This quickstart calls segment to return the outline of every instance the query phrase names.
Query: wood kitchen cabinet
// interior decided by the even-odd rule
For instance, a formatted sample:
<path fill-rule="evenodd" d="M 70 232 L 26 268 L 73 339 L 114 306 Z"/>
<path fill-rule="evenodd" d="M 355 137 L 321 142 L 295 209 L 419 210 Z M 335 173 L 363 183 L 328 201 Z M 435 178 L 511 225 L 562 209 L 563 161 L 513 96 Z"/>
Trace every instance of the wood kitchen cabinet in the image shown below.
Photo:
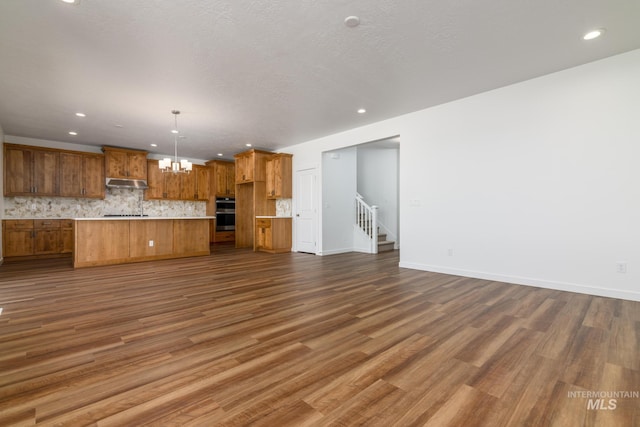
<path fill-rule="evenodd" d="M 181 181 L 180 174 L 169 173 L 161 171 L 158 165 L 159 161 L 157 160 L 147 160 L 148 168 L 147 184 L 149 188 L 144 191 L 145 199 L 159 199 L 180 200 L 180 187 Z"/>
<path fill-rule="evenodd" d="M 266 164 L 266 184 L 267 198 L 273 199 L 292 198 L 292 154 L 277 153 L 272 155 Z"/>
<path fill-rule="evenodd" d="M 208 167 L 199 165 L 193 165 L 193 170 L 192 172 L 195 176 L 195 200 L 200 201 L 208 201 L 211 192 L 210 187 L 210 170 Z"/>
<path fill-rule="evenodd" d="M 178 174 L 180 183 L 179 184 L 179 200 L 195 200 L 196 196 L 196 165 L 193 165 L 191 173 L 182 173 Z"/>
<path fill-rule="evenodd" d="M 59 150 L 39 148 L 12 144 L 4 144 L 4 196 L 20 196 L 24 195 L 35 196 L 57 196 L 59 189 Z"/>
<path fill-rule="evenodd" d="M 266 163 L 272 153 L 253 149 L 235 155 L 235 171 L 236 183 L 235 198 L 236 204 L 235 227 L 235 240 L 237 249 L 246 247 L 253 248 L 255 243 L 255 216 L 260 215 L 275 215 L 275 201 L 269 204 L 266 195 Z"/>
<path fill-rule="evenodd" d="M 61 235 L 61 245 L 62 243 L 61 253 L 66 254 L 71 254 L 73 251 L 73 221 L 70 219 L 60 219 Z"/>
<path fill-rule="evenodd" d="M 162 218 L 148 219 L 140 217 L 134 219 L 117 219 L 113 220 L 95 219 L 74 219 L 74 242 L 73 263 L 74 267 L 84 267 L 186 257 L 210 255 L 209 236 L 209 222 L 211 218 L 206 217 L 198 218 Z"/>
<path fill-rule="evenodd" d="M 133 150 L 106 146 L 101 148 L 105 155 L 105 173 L 108 178 L 137 179 L 147 180 L 147 151 Z"/>
<path fill-rule="evenodd" d="M 209 168 L 201 165 L 193 165 L 191 173 L 185 174 L 180 174 L 180 200 L 208 201 L 209 197 Z"/>
<path fill-rule="evenodd" d="M 214 199 L 217 197 L 224 197 L 235 198 L 235 164 L 232 162 L 217 160 L 213 160 L 206 163 L 209 168 L 210 174 L 210 193 Z"/>
<path fill-rule="evenodd" d="M 5 187 L 4 196 L 50 196 L 96 198 L 105 198 L 104 156 L 99 154 L 7 144 L 5 144 Z"/>
<path fill-rule="evenodd" d="M 290 252 L 292 239 L 292 223 L 291 218 L 279 217 L 272 217 L 268 218 L 256 218 L 256 236 L 254 250 L 259 251 L 263 251 L 271 253 L 279 253 Z"/>
<path fill-rule="evenodd" d="M 105 198 L 105 179 L 104 168 L 105 164 L 104 155 L 83 153 L 65 152 L 60 152 L 60 196 L 69 197 L 98 198 Z"/>
<path fill-rule="evenodd" d="M 254 149 L 253 149 L 234 155 L 235 161 L 235 180 L 236 184 L 246 183 L 259 181 L 266 182 L 266 162 L 270 157 L 272 153 Z"/>
<path fill-rule="evenodd" d="M 147 160 L 148 165 L 147 169 L 148 173 L 147 183 L 149 188 L 145 190 L 145 199 L 149 200 L 156 199 L 202 201 L 208 201 L 209 197 L 209 171 L 207 167 L 199 165 L 193 165 L 193 170 L 189 173 L 178 173 L 162 172 L 158 166 L 159 160 Z"/>
<path fill-rule="evenodd" d="M 73 252 L 72 234 L 73 235 L 71 220 L 65 219 L 30 219 L 28 220 L 3 220 L 3 256 L 7 258 L 16 257 L 28 257 L 48 255 L 57 255 Z"/>
<path fill-rule="evenodd" d="M 3 257 L 24 256 L 29 256 L 34 254 L 35 241 L 34 240 L 34 225 L 33 220 L 3 220 Z"/>

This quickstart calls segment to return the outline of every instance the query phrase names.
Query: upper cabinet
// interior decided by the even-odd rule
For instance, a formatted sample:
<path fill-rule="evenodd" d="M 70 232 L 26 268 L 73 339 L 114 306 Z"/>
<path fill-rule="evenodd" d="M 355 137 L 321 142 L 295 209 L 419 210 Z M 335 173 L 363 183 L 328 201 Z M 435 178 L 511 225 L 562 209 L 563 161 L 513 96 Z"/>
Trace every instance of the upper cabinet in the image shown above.
<path fill-rule="evenodd" d="M 105 169 L 107 178 L 121 178 L 138 179 L 147 180 L 147 151 L 132 150 L 105 146 L 102 148 L 105 155 Z"/>
<path fill-rule="evenodd" d="M 209 169 L 211 179 L 210 180 L 211 185 L 210 190 L 211 194 L 215 197 L 224 197 L 235 198 L 235 166 L 233 162 L 230 162 L 218 160 L 213 160 L 206 163 Z"/>
<path fill-rule="evenodd" d="M 60 196 L 69 197 L 100 198 L 105 198 L 105 193 L 104 156 L 99 154 L 67 152 L 60 152 Z"/>
<path fill-rule="evenodd" d="M 262 182 L 266 181 L 266 162 L 270 157 L 272 153 L 253 149 L 249 150 L 235 155 L 235 180 L 236 184 L 240 184 L 254 182 Z"/>
<path fill-rule="evenodd" d="M 5 144 L 4 149 L 4 196 L 13 196 L 27 195 L 34 196 L 58 196 L 59 180 L 58 174 L 59 168 L 59 151 L 55 150 L 9 144 Z"/>
<path fill-rule="evenodd" d="M 184 174 L 186 173 L 180 174 L 180 200 L 207 201 L 209 197 L 209 171 L 208 167 L 200 165 L 193 165 L 190 173 Z"/>
<path fill-rule="evenodd" d="M 209 198 L 209 171 L 207 167 L 199 165 L 193 165 L 193 170 L 189 173 L 174 173 L 168 172 L 164 173 L 159 169 L 158 160 L 148 160 L 148 184 L 149 188 L 145 190 L 145 199 L 189 200 L 194 201 L 207 201 Z"/>
<path fill-rule="evenodd" d="M 277 153 L 272 155 L 266 164 L 266 174 L 267 178 L 266 185 L 266 194 L 268 199 L 273 199 L 292 198 L 292 154 Z"/>
<path fill-rule="evenodd" d="M 159 169 L 158 160 L 147 160 L 148 170 L 148 174 L 147 179 L 148 189 L 145 190 L 145 199 L 167 199 L 178 200 L 180 196 L 180 178 L 177 174 L 161 172 L 163 171 Z"/>
<path fill-rule="evenodd" d="M 5 196 L 51 196 L 93 198 L 104 198 L 105 194 L 104 165 L 104 156 L 97 154 L 10 144 L 5 144 L 4 149 Z"/>
<path fill-rule="evenodd" d="M 193 165 L 193 173 L 195 177 L 195 200 L 202 201 L 208 201 L 210 193 L 210 170 L 208 167 L 199 165 Z"/>

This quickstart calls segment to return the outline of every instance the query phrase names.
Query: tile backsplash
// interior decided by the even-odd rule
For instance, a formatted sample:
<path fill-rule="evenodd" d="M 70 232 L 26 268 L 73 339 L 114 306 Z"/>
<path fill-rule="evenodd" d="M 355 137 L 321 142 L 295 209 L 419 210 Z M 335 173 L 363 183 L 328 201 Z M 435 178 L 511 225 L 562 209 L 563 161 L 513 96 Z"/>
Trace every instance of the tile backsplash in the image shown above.
<path fill-rule="evenodd" d="M 101 217 L 108 214 L 131 214 L 138 215 L 142 214 L 154 217 L 165 217 L 206 216 L 206 202 L 186 201 L 143 200 L 143 191 L 138 189 L 119 189 L 111 188 L 106 190 L 105 199 L 68 198 L 52 197 L 4 197 L 4 218 L 8 219 L 15 218 L 84 218 Z"/>
<path fill-rule="evenodd" d="M 292 216 L 292 199 L 276 199 L 276 216 L 285 216 L 287 217 Z"/>

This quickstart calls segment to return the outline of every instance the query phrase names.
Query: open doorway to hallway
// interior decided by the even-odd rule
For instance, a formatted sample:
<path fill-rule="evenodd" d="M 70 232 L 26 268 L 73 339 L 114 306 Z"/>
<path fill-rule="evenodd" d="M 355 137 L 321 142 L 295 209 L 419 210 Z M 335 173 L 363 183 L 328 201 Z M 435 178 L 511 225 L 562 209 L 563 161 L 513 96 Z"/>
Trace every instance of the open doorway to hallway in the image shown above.
<path fill-rule="evenodd" d="M 331 254 L 355 251 L 367 252 L 366 245 L 354 227 L 354 220 L 356 216 L 356 199 L 359 195 L 368 206 L 377 206 L 378 224 L 381 240 L 394 243 L 383 243 L 379 248 L 399 249 L 399 162 L 400 136 L 395 136 L 322 153 L 322 204 L 321 208 L 322 228 L 322 247 L 321 254 Z"/>

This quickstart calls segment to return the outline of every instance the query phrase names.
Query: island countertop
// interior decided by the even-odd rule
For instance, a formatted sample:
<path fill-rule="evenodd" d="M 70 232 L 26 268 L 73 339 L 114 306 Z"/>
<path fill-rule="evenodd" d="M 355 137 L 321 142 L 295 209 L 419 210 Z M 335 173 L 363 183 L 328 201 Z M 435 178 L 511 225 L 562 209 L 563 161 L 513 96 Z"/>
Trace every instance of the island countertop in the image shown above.
<path fill-rule="evenodd" d="M 202 219 L 216 219 L 216 216 L 179 217 L 173 216 L 169 217 L 147 216 L 106 216 L 102 217 L 97 217 L 75 218 L 71 218 L 72 220 L 79 221 L 91 221 L 114 220 L 179 220 Z"/>

